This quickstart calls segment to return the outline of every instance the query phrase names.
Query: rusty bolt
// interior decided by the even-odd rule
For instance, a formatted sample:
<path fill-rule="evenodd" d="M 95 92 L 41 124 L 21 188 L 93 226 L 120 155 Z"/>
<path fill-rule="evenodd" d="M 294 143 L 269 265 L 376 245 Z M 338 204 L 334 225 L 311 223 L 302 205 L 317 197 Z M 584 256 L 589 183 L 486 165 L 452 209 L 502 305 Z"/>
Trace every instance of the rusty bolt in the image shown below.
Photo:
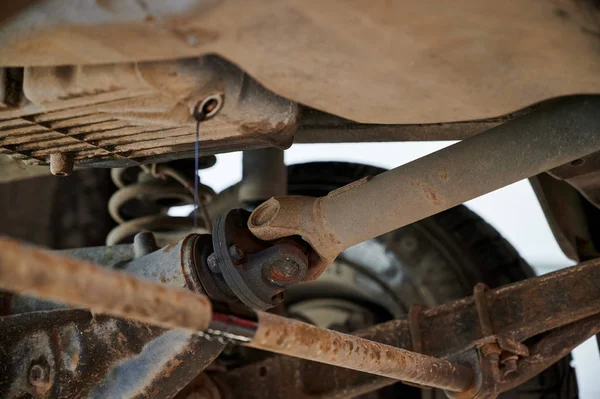
<path fill-rule="evenodd" d="M 74 159 L 72 154 L 64 153 L 54 153 L 50 155 L 50 170 L 53 175 L 58 176 L 68 176 L 72 172 L 74 164 Z"/>
<path fill-rule="evenodd" d="M 292 282 L 297 278 L 301 271 L 302 266 L 297 260 L 288 256 L 283 259 L 275 261 L 270 267 L 269 271 L 272 279 L 277 282 Z"/>
<path fill-rule="evenodd" d="M 245 255 L 242 249 L 238 246 L 234 244 L 235 245 L 231 245 L 228 249 L 229 254 L 234 265 L 239 265 L 244 259 Z"/>
<path fill-rule="evenodd" d="M 498 345 L 494 343 L 488 343 L 484 345 L 483 345 L 481 349 L 481 351 L 484 357 L 498 360 L 502 351 Z"/>
<path fill-rule="evenodd" d="M 268 249 L 269 254 L 268 259 L 264 259 L 264 266 L 263 271 L 268 280 L 278 285 L 283 286 L 302 280 L 306 277 L 308 266 L 308 259 L 306 255 L 299 247 L 292 243 L 286 242 L 281 242 Z"/>
<path fill-rule="evenodd" d="M 28 374 L 28 380 L 30 384 L 36 387 L 41 387 L 48 384 L 49 380 L 49 371 L 47 365 L 37 363 L 32 365 L 29 369 Z"/>
<path fill-rule="evenodd" d="M 213 252 L 212 254 L 208 256 L 207 261 L 207 265 L 210 270 L 214 273 L 219 273 L 221 272 L 215 255 Z"/>

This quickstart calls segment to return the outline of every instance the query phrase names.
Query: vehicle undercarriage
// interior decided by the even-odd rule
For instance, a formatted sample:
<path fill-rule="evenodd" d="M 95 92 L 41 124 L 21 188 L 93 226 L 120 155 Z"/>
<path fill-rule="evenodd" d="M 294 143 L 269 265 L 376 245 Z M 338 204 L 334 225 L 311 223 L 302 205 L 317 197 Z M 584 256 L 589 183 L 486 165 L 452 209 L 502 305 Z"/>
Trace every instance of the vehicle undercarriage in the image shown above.
<path fill-rule="evenodd" d="M 409 1 L 394 3 L 267 1 L 42 1 L 0 6 L 0 235 L 0 397 L 15 398 L 427 398 L 577 398 L 569 352 L 600 331 L 600 184 L 599 5 L 593 1 L 512 2 L 466 1 L 459 5 Z M 491 226 L 460 204 L 524 179 L 530 180 L 560 249 L 578 265 L 539 277 Z M 452 140 L 456 143 L 390 171 L 352 163 L 327 162 L 285 166 L 284 150 L 298 143 L 389 142 Z M 218 193 L 198 179 L 198 171 L 214 166 L 216 154 L 243 150 L 242 181 Z M 187 217 L 173 217 L 171 210 L 184 204 L 194 208 Z"/>

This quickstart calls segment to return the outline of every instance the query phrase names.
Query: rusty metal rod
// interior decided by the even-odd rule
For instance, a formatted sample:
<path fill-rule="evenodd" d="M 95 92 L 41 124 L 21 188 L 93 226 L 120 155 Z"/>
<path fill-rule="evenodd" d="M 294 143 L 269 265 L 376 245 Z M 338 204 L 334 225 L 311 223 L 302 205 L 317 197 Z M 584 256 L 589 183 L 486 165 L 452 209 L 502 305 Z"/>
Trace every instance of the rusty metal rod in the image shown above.
<path fill-rule="evenodd" d="M 520 342 L 549 331 L 548 337 L 555 335 L 556 331 L 572 330 L 571 342 L 581 342 L 575 335 L 588 337 L 594 334 L 581 326 L 589 326 L 591 318 L 600 321 L 600 302 L 600 290 L 597 285 L 600 280 L 600 258 L 575 266 L 487 291 L 486 295 L 491 321 L 495 334 Z M 228 386 L 231 391 L 231 398 L 242 399 L 286 398 L 286 392 L 310 392 L 313 397 L 336 399 L 354 397 L 393 384 L 396 380 L 284 356 L 271 356 L 265 360 L 235 369 L 219 377 L 221 385 Z M 473 296 L 421 311 L 418 320 L 418 328 L 420 352 L 440 359 L 462 351 L 485 338 L 481 330 L 476 301 Z M 353 334 L 372 341 L 399 348 L 415 351 L 414 329 L 407 320 L 394 320 L 369 327 Z M 520 364 L 532 371 L 524 371 L 533 376 L 534 368 L 542 371 L 535 355 L 539 350 L 537 344 L 530 349 L 530 359 Z M 238 381 L 252 381 L 257 388 L 251 391 L 244 390 Z M 256 378 L 265 369 L 270 378 Z M 574 323 L 586 323 L 573 328 Z M 441 330 L 445 335 L 440 339 Z M 544 359 L 544 364 L 552 363 Z"/>
<path fill-rule="evenodd" d="M 474 380 L 474 373 L 471 368 L 452 363 L 448 361 L 382 344 L 355 336 L 313 326 L 309 324 L 263 312 L 258 312 L 258 328 L 252 341 L 245 346 L 318 362 L 423 385 L 462 393 L 470 388 Z"/>
<path fill-rule="evenodd" d="M 256 236 L 265 240 L 273 240 L 292 235 L 302 235 L 327 264 L 342 251 L 356 244 L 425 218 L 502 187 L 570 162 L 600 150 L 600 135 L 597 130 L 600 123 L 600 96 L 580 96 L 561 100 L 407 164 L 374 177 L 350 184 L 321 198 L 301 197 L 276 197 L 264 203 L 254 211 L 249 221 L 249 227 Z M 313 279 L 322 269 L 309 276 Z"/>
<path fill-rule="evenodd" d="M 26 245 L 16 240 L 0 236 L 0 288 L 17 293 L 65 303 L 77 307 L 89 308 L 94 312 L 132 319 L 166 328 L 181 328 L 196 332 L 205 330 L 209 327 L 212 317 L 212 305 L 206 297 L 180 288 L 167 286 L 138 278 L 122 272 L 105 269 L 90 263 L 62 255 L 58 253 Z"/>

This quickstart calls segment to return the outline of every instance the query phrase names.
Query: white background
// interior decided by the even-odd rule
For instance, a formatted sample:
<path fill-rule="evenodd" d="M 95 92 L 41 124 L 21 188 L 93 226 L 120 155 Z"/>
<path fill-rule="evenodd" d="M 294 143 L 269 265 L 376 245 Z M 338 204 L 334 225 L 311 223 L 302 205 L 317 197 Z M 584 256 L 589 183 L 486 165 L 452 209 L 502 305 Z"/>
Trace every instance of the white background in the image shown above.
<path fill-rule="evenodd" d="M 524 259 L 540 274 L 546 273 L 573 264 L 560 250 L 554 239 L 531 187 L 527 181 L 521 181 L 466 203 L 467 206 L 476 212 L 497 229 L 519 252 Z M 405 143 L 315 144 L 296 144 L 284 153 L 286 165 L 315 161 L 341 161 L 362 163 L 385 168 L 393 168 L 440 149 L 452 143 L 448 142 L 411 142 Z M 600 358 L 595 337 L 576 349 L 573 353 L 581 399 L 600 399 Z M 241 152 L 218 155 L 218 162 L 214 167 L 200 172 L 202 182 L 209 185 L 218 192 L 241 180 Z"/>

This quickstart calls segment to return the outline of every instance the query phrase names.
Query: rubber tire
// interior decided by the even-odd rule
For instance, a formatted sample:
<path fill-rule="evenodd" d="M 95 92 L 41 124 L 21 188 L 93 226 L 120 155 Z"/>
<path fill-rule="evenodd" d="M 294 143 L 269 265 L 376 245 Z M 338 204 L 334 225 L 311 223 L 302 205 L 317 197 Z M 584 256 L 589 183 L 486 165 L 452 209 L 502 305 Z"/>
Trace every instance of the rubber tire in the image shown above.
<path fill-rule="evenodd" d="M 471 295 L 476 282 L 483 282 L 492 288 L 535 276 L 533 271 L 506 240 L 490 225 L 466 207 L 461 205 L 390 233 L 378 238 L 386 243 L 387 248 L 399 259 L 405 273 L 409 276 L 398 294 L 407 307 L 416 303 L 434 306 Z M 288 166 L 288 194 L 320 196 L 332 190 L 364 177 L 378 175 L 386 170 L 366 165 L 337 162 L 319 162 Z M 570 357 L 566 357 L 536 377 L 512 391 L 499 395 L 505 399 L 573 399 L 578 397 L 575 373 L 570 364 Z M 396 385 L 382 390 L 379 397 L 394 397 L 421 398 L 420 391 L 411 387 Z M 425 397 L 440 399 L 446 397 L 441 391 L 423 391 Z M 407 236 L 412 241 L 411 246 L 406 245 Z"/>
<path fill-rule="evenodd" d="M 91 246 L 104 245 L 107 234 L 115 224 L 109 216 L 107 207 L 108 201 L 115 189 L 110 177 L 110 171 L 106 169 L 83 169 L 75 172 L 67 177 L 47 176 L 0 184 L 0 235 L 8 235 L 32 243 L 54 249 L 64 249 Z"/>

